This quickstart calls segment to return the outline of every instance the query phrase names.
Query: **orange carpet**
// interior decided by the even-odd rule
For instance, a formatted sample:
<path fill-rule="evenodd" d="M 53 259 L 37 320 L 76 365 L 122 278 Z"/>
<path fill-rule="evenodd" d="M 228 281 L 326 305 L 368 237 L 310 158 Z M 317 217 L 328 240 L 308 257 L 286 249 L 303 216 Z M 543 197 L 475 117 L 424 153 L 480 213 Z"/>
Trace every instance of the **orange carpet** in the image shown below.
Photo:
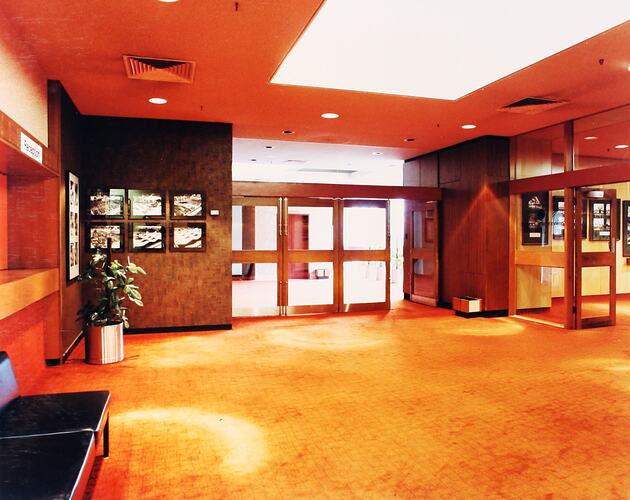
<path fill-rule="evenodd" d="M 630 326 L 571 332 L 511 319 L 462 319 L 445 310 L 407 303 L 391 312 L 237 321 L 233 331 L 126 336 L 126 360 L 118 365 L 90 366 L 75 358 L 63 366 L 47 369 L 47 378 L 33 392 L 110 388 L 113 394 L 111 422 L 111 459 L 98 460 L 90 481 L 90 496 L 96 499 L 229 498 L 627 498 L 630 494 Z"/>
<path fill-rule="evenodd" d="M 565 305 L 564 298 L 553 298 L 551 308 L 532 309 L 519 311 L 519 314 L 523 316 L 555 323 L 563 325 L 565 316 Z M 605 296 L 587 296 L 583 298 L 582 308 L 583 312 L 583 317 L 596 316 L 605 316 L 609 314 L 609 298 L 606 294 Z M 616 298 L 617 302 L 616 306 L 617 322 L 622 324 L 630 325 L 630 294 L 619 294 Z"/>

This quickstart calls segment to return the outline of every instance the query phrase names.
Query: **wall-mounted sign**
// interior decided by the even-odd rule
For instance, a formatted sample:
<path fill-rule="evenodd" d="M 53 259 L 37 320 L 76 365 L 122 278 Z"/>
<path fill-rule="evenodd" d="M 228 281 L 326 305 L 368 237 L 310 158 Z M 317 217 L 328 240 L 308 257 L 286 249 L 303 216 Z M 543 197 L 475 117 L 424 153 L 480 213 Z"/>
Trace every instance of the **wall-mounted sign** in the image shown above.
<path fill-rule="evenodd" d="M 564 196 L 553 196 L 552 201 L 552 238 L 555 240 L 563 240 L 564 238 L 565 227 L 564 220 Z M 587 205 L 586 200 L 582 199 L 582 220 L 581 224 L 582 232 L 582 239 L 587 238 Z"/>
<path fill-rule="evenodd" d="M 549 194 L 546 190 L 541 192 L 522 193 L 522 245 L 548 245 L 548 224 Z"/>
<path fill-rule="evenodd" d="M 592 241 L 609 241 L 611 232 L 611 200 L 591 200 L 589 204 L 590 206 L 590 230 L 589 239 Z M 616 216 L 615 227 L 616 239 L 620 239 L 620 220 L 621 204 L 619 198 L 616 201 Z"/>
<path fill-rule="evenodd" d="M 22 132 L 20 134 L 20 148 L 21 152 L 28 156 L 36 161 L 41 164 L 43 163 L 43 150 L 42 146 L 35 141 L 30 138 Z"/>
<path fill-rule="evenodd" d="M 623 201 L 623 218 L 622 216 L 623 224 L 623 257 L 630 257 L 630 201 Z"/>

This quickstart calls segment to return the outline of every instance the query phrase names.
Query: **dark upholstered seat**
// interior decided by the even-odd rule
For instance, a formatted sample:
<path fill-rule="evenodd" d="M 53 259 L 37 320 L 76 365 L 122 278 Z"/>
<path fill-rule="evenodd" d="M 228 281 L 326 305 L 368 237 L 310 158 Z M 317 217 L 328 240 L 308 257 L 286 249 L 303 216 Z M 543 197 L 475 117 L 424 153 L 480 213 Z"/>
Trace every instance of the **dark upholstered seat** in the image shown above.
<path fill-rule="evenodd" d="M 68 433 L 12 438 L 0 438 L 0 498 L 4 500 L 23 499 L 79 499 L 83 497 L 96 454 L 94 435 L 90 430 Z"/>
<path fill-rule="evenodd" d="M 25 436 L 87 430 L 95 432 L 97 449 L 103 441 L 103 455 L 108 457 L 109 449 L 108 425 L 110 391 L 96 391 L 24 396 L 19 395 L 16 379 L 8 355 L 0 350 L 0 437 Z"/>

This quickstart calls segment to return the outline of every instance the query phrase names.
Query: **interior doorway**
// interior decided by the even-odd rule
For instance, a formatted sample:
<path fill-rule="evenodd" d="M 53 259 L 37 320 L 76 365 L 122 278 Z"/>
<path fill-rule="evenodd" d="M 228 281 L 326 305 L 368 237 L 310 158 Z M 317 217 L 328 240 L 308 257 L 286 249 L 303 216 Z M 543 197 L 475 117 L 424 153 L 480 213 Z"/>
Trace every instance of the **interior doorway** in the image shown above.
<path fill-rule="evenodd" d="M 235 197 L 233 201 L 232 282 L 233 316 L 283 315 L 324 312 L 389 309 L 391 304 L 390 204 L 389 200 L 346 199 Z"/>

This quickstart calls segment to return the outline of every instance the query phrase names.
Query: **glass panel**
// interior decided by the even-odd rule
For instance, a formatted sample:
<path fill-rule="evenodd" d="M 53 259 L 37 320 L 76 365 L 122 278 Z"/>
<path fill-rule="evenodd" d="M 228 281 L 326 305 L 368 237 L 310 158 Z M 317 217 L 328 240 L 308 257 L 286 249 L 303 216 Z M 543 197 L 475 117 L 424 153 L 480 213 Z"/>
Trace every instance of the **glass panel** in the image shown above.
<path fill-rule="evenodd" d="M 435 273 L 434 259 L 419 259 L 413 261 L 413 295 L 420 295 L 426 297 L 434 298 L 434 271 Z"/>
<path fill-rule="evenodd" d="M 517 292 L 517 314 L 535 319 L 543 320 L 560 325 L 564 324 L 565 316 L 564 285 L 564 269 L 548 267 L 517 265 L 516 270 Z"/>
<path fill-rule="evenodd" d="M 343 279 L 344 283 L 343 298 L 345 304 L 372 303 L 378 303 L 385 302 L 386 294 L 386 273 L 385 262 L 352 261 L 354 262 L 344 262 L 344 275 Z"/>
<path fill-rule="evenodd" d="M 630 106 L 623 107 L 575 120 L 574 129 L 575 169 L 584 169 L 630 163 Z"/>
<path fill-rule="evenodd" d="M 277 263 L 240 263 L 238 264 L 232 264 L 232 304 L 233 310 L 242 309 L 258 309 L 278 306 L 277 279 Z"/>
<path fill-rule="evenodd" d="M 288 246 L 289 250 L 333 250 L 333 207 L 312 207 L 290 206 L 288 209 Z"/>
<path fill-rule="evenodd" d="M 413 248 L 432 248 L 434 244 L 436 227 L 435 228 L 434 209 L 426 209 L 426 211 L 413 211 Z"/>
<path fill-rule="evenodd" d="M 590 267 L 582 268 L 582 318 L 608 316 L 610 312 L 609 301 L 610 282 L 609 267 Z"/>
<path fill-rule="evenodd" d="M 392 199 L 390 202 L 390 274 L 391 278 L 390 291 L 390 297 L 392 301 L 403 300 L 404 296 L 403 288 L 404 274 L 404 245 L 405 231 L 404 227 L 405 217 L 405 201 L 400 199 Z"/>
<path fill-rule="evenodd" d="M 564 151 L 565 147 L 564 134 L 564 124 L 554 126 L 541 129 L 514 137 L 514 146 L 516 162 L 513 177 L 518 179 L 564 172 Z"/>
<path fill-rule="evenodd" d="M 334 304 L 334 287 L 333 262 L 312 263 L 289 263 L 289 267 L 288 296 L 289 306 L 304 305 L 313 305 Z"/>
<path fill-rule="evenodd" d="M 520 230 L 518 237 L 519 249 L 525 250 L 552 251 L 549 245 L 550 215 L 550 194 L 547 190 L 520 194 L 520 199 L 519 208 L 521 221 Z"/>
<path fill-rule="evenodd" d="M 386 209 L 378 207 L 349 207 L 343 209 L 343 245 L 345 250 L 382 250 L 386 248 Z"/>
<path fill-rule="evenodd" d="M 236 205 L 232 207 L 232 250 L 277 250 L 277 206 L 244 206 Z"/>

